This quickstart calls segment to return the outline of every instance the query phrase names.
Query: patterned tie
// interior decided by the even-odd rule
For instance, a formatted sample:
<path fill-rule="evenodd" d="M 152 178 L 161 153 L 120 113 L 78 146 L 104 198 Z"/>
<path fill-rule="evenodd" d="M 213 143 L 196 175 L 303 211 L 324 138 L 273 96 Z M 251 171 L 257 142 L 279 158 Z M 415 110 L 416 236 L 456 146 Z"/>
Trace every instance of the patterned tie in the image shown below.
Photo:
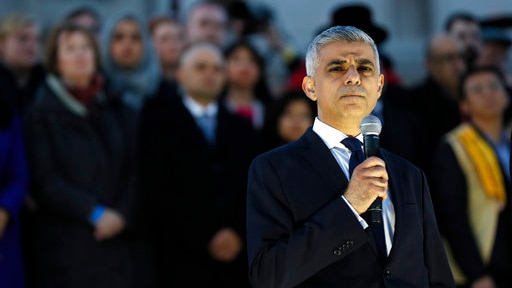
<path fill-rule="evenodd" d="M 215 141 L 215 135 L 216 125 L 215 120 L 213 116 L 210 116 L 205 113 L 204 114 L 196 118 L 198 126 L 201 128 L 206 139 L 209 144 L 213 144 Z"/>
<path fill-rule="evenodd" d="M 351 178 L 353 170 L 356 166 L 365 160 L 364 153 L 362 149 L 362 144 L 357 138 L 353 137 L 347 137 L 340 142 L 347 147 L 351 151 L 351 155 L 349 161 L 349 175 Z M 369 216 L 366 212 L 360 215 L 366 221 L 370 228 L 375 239 L 376 244 L 382 259 L 385 259 L 387 254 L 386 251 L 385 237 L 384 236 L 383 222 L 382 219 L 379 223 L 371 221 Z"/>

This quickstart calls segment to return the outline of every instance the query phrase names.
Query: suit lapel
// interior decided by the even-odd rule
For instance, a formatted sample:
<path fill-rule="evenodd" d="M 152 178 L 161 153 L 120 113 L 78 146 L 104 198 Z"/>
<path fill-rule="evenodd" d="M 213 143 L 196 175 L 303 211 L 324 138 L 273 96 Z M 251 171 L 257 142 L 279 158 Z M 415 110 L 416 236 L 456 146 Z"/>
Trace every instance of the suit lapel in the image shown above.
<path fill-rule="evenodd" d="M 333 192 L 340 196 L 348 185 L 348 180 L 336 161 L 330 150 L 327 147 L 318 135 L 317 135 L 310 127 L 301 139 L 305 146 L 303 154 L 305 160 L 311 165 L 313 172 L 324 178 L 325 182 L 331 189 L 328 191 L 317 191 L 320 192 L 326 193 L 330 196 Z M 318 193 L 317 195 L 314 197 L 318 197 Z"/>
<path fill-rule="evenodd" d="M 331 189 L 320 189 L 310 196 L 319 199 L 330 199 L 334 197 L 340 197 L 344 192 L 348 184 L 348 180 L 329 149 L 317 134 L 310 128 L 300 140 L 305 147 L 303 154 L 304 158 L 311 166 L 314 172 L 324 179 L 324 183 Z M 378 251 L 375 241 L 370 229 L 366 229 L 369 239 L 369 243 L 373 250 L 376 257 L 380 257 Z M 315 203 L 315 199 L 311 199 L 311 203 Z"/>

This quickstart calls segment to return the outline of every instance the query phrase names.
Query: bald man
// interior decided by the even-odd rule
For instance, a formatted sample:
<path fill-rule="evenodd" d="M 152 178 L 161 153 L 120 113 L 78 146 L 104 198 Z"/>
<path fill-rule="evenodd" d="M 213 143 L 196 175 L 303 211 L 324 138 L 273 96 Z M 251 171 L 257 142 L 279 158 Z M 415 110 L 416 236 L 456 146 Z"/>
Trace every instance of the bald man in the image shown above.
<path fill-rule="evenodd" d="M 248 287 L 246 254 L 244 246 L 245 238 L 245 196 L 248 166 L 254 155 L 256 143 L 252 124 L 244 118 L 230 113 L 218 100 L 225 80 L 225 60 L 219 48 L 211 43 L 201 42 L 192 45 L 183 52 L 176 76 L 182 92 L 178 97 L 162 97 L 149 100 L 141 115 L 141 185 L 146 197 L 143 202 L 144 210 L 152 234 L 158 287 Z"/>
<path fill-rule="evenodd" d="M 417 164 L 423 169 L 427 176 L 427 180 L 431 178 L 432 162 L 433 152 L 442 136 L 461 122 L 462 118 L 458 105 L 458 93 L 459 79 L 466 70 L 466 66 L 464 58 L 463 49 L 459 41 L 444 32 L 431 37 L 427 44 L 424 63 L 426 70 L 426 77 L 422 81 L 411 88 L 410 92 L 410 96 L 413 103 L 413 111 L 420 118 L 421 124 L 417 129 L 421 130 L 426 139 L 420 149 L 423 156 Z"/>

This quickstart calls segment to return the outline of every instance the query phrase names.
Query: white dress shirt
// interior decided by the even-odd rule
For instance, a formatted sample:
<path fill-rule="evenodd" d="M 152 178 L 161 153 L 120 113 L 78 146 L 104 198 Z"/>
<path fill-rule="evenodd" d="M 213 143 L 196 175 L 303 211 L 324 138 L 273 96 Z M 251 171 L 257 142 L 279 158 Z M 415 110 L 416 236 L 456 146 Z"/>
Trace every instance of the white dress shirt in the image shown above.
<path fill-rule="evenodd" d="M 194 118 L 197 118 L 202 116 L 206 114 L 206 115 L 214 117 L 217 115 L 218 109 L 218 103 L 215 101 L 212 102 L 205 107 L 200 104 L 191 97 L 187 95 L 183 97 L 183 102 L 185 106 L 190 112 Z"/>
<path fill-rule="evenodd" d="M 322 140 L 329 149 L 337 162 L 348 179 L 350 179 L 349 172 L 349 160 L 352 152 L 340 142 L 348 136 L 336 129 L 324 123 L 317 118 L 316 117 L 313 126 L 313 131 L 318 134 Z M 395 213 L 394 208 L 388 188 L 388 197 L 382 202 L 383 216 L 383 221 L 387 254 L 389 255 L 392 245 L 392 241 L 394 233 L 395 219 Z M 341 197 L 349 206 L 363 228 L 365 229 L 369 226 L 364 219 L 360 216 L 344 196 Z M 355 137 L 363 143 L 363 137 L 361 133 Z"/>

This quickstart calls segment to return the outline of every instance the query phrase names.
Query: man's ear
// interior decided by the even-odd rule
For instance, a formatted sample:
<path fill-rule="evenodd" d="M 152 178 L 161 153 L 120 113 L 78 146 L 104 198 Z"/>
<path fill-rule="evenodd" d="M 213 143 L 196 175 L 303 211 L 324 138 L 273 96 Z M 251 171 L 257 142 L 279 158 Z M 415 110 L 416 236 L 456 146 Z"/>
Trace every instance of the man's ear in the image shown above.
<path fill-rule="evenodd" d="M 378 98 L 380 98 L 381 94 L 382 94 L 385 81 L 384 76 L 383 74 L 380 74 L 379 77 L 378 92 L 378 96 L 379 94 Z"/>
<path fill-rule="evenodd" d="M 317 98 L 315 90 L 315 83 L 313 78 L 309 76 L 305 76 L 303 79 L 302 84 L 302 88 L 305 93 L 310 100 L 315 101 L 317 100 Z"/>

